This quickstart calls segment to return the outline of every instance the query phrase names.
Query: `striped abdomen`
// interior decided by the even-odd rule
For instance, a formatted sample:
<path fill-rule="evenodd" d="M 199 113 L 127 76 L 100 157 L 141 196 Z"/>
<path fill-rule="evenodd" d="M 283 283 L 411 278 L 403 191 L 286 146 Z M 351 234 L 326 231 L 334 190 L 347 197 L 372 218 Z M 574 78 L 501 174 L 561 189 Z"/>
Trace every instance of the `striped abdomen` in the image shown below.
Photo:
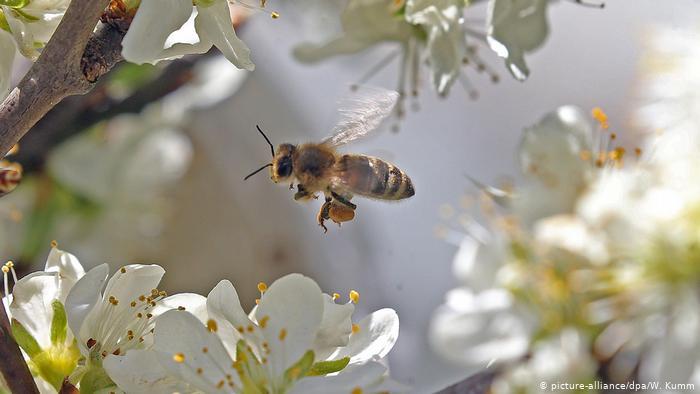
<path fill-rule="evenodd" d="M 340 157 L 336 164 L 336 173 L 342 185 L 354 194 L 380 199 L 391 200 L 397 200 L 411 197 L 416 193 L 409 177 L 397 167 L 380 159 L 362 155 L 352 155 L 348 154 Z"/>

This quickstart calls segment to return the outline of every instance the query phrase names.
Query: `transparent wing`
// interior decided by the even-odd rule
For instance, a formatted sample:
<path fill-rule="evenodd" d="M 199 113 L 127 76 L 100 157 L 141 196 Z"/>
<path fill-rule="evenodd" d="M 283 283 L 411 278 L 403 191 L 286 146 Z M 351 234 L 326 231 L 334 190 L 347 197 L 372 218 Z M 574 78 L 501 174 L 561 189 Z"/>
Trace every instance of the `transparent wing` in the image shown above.
<path fill-rule="evenodd" d="M 360 138 L 377 129 L 382 122 L 392 111 L 399 97 L 398 92 L 377 88 L 362 87 L 360 93 L 351 96 L 343 100 L 339 104 L 339 108 L 340 120 L 334 128 L 332 135 L 324 139 L 322 143 L 334 146 L 342 145 Z"/>

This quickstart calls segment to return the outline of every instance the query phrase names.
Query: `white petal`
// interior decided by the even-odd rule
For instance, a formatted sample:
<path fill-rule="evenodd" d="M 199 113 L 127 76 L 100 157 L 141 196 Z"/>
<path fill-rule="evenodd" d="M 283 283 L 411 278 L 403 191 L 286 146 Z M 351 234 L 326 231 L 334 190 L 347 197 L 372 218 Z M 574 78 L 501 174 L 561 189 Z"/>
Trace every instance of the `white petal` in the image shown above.
<path fill-rule="evenodd" d="M 159 364 L 156 353 L 150 350 L 130 350 L 123 356 L 116 356 L 110 355 L 104 359 L 103 366 L 111 379 L 124 391 L 130 393 L 171 393 L 179 391 L 186 391 L 187 385 L 177 377 L 173 376 Z"/>
<path fill-rule="evenodd" d="M 215 320 L 219 327 L 218 334 L 229 353 L 234 357 L 236 353 L 236 343 L 242 338 L 237 329 L 239 327 L 247 327 L 253 323 L 242 309 L 237 292 L 229 280 L 221 280 L 210 292 L 206 299 L 206 309 L 209 317 Z M 259 332 L 248 336 L 249 345 L 260 345 Z"/>
<path fill-rule="evenodd" d="M 314 344 L 314 349 L 317 359 L 325 359 L 335 348 L 347 345 L 352 331 L 352 325 L 351 316 L 355 309 L 354 304 L 350 303 L 342 304 L 336 304 L 332 297 L 324 293 L 324 305 L 323 316 L 320 329 L 316 337 Z"/>
<path fill-rule="evenodd" d="M 323 302 L 321 289 L 314 281 L 300 274 L 290 274 L 279 279 L 272 284 L 264 294 L 255 312 L 255 316 L 258 321 L 267 316 L 269 320 L 265 329 L 262 330 L 271 350 L 269 357 L 269 366 L 273 376 L 281 376 L 284 371 L 295 362 L 300 359 L 305 352 L 311 349 L 321 323 L 323 311 Z M 280 334 L 283 330 L 287 334 L 280 340 Z"/>
<path fill-rule="evenodd" d="M 154 350 L 157 350 L 159 363 L 171 374 L 199 389 L 208 392 L 218 392 L 215 386 L 222 379 L 226 380 L 225 375 L 230 373 L 234 378 L 234 382 L 240 386 L 236 372 L 232 365 L 232 361 L 217 335 L 208 331 L 206 327 L 193 315 L 184 311 L 172 310 L 163 314 L 156 322 Z M 173 358 L 177 356 L 183 356 L 182 362 L 178 362 Z M 201 368 L 201 373 L 197 373 L 197 368 Z"/>
<path fill-rule="evenodd" d="M 497 54 L 505 59 L 508 69 L 516 79 L 523 80 L 528 77 L 529 71 L 524 60 L 524 54 L 538 48 L 544 41 L 548 34 L 548 27 L 546 17 L 547 0 L 527 0 L 523 1 L 501 0 L 492 0 L 490 4 L 487 18 L 488 34 L 488 43 Z"/>
<path fill-rule="evenodd" d="M 138 299 L 140 295 L 150 296 L 151 290 L 157 288 L 165 272 L 163 268 L 157 265 L 146 265 L 135 264 L 128 265 L 119 270 L 110 278 L 104 291 L 104 299 L 113 296 L 121 302 L 119 306 L 127 307 L 128 303 Z"/>
<path fill-rule="evenodd" d="M 438 309 L 431 324 L 429 340 L 434 349 L 448 360 L 470 366 L 484 367 L 494 360 L 502 362 L 521 357 L 527 349 L 530 339 L 530 325 L 523 315 L 514 310 L 510 294 L 503 290 L 490 290 L 475 294 L 465 289 L 456 289 L 448 293 L 448 302 Z"/>
<path fill-rule="evenodd" d="M 192 0 L 143 0 L 122 42 L 122 54 L 125 60 L 138 64 L 147 63 L 155 63 L 164 58 L 162 53 L 165 48 L 165 43 L 169 36 L 186 22 L 192 13 Z"/>
<path fill-rule="evenodd" d="M 10 85 L 10 81 L 12 74 L 12 68 L 17 51 L 14 39 L 10 33 L 4 30 L 0 29 L 0 100 L 4 99 L 9 92 Z"/>
<path fill-rule="evenodd" d="M 202 40 L 207 40 L 213 43 L 229 61 L 238 67 L 251 71 L 254 69 L 254 65 L 250 58 L 250 50 L 244 42 L 237 37 L 233 28 L 228 3 L 222 0 L 215 0 L 213 4 L 207 7 L 198 7 L 199 14 L 195 22 L 197 32 L 202 36 Z"/>
<path fill-rule="evenodd" d="M 83 354 L 87 354 L 86 342 L 88 338 L 81 338 L 81 328 L 86 318 L 93 309 L 102 300 L 101 291 L 107 279 L 109 268 L 107 264 L 102 264 L 90 270 L 74 285 L 66 299 L 66 312 L 69 327 L 78 340 L 78 344 Z"/>
<path fill-rule="evenodd" d="M 58 297 L 63 303 L 68 293 L 73 286 L 85 273 L 84 269 L 76 257 L 53 246 L 51 249 L 45 265 L 45 271 L 48 272 L 57 273 L 60 287 L 60 293 Z"/>
<path fill-rule="evenodd" d="M 162 300 L 154 307 L 152 312 L 154 316 L 158 316 L 172 309 L 177 309 L 181 307 L 185 308 L 186 311 L 192 314 L 204 323 L 208 318 L 206 307 L 206 298 L 198 294 L 190 293 L 180 293 L 170 296 L 169 296 Z"/>
<path fill-rule="evenodd" d="M 386 308 L 378 310 L 367 316 L 358 323 L 359 331 L 351 335 L 348 345 L 340 350 L 333 358 L 337 359 L 349 356 L 351 364 L 358 363 L 362 363 L 372 359 L 379 359 L 385 357 L 393 347 L 398 338 L 399 332 L 399 317 L 393 309 Z"/>
<path fill-rule="evenodd" d="M 37 341 L 42 348 L 46 348 L 51 345 L 50 336 L 50 329 L 53 316 L 52 302 L 58 297 L 59 289 L 58 285 L 57 274 L 53 273 L 36 272 L 21 279 L 16 283 L 12 293 L 14 297 L 9 309 L 13 318 L 18 320 L 29 332 Z"/>

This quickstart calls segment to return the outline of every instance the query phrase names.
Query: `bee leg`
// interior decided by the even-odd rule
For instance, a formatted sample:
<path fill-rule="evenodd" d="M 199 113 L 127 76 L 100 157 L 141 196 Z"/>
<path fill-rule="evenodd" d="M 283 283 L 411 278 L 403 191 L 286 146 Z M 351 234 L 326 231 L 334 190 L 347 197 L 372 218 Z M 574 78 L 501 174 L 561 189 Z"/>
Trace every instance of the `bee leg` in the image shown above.
<path fill-rule="evenodd" d="M 350 200 L 343 197 L 337 193 L 331 190 L 331 194 L 335 200 L 354 210 L 357 206 L 349 201 Z"/>
<path fill-rule="evenodd" d="M 330 218 L 331 200 L 330 198 L 326 198 L 325 202 L 322 205 L 317 215 L 317 220 L 319 225 L 323 228 L 325 234 L 328 230 L 324 223 L 324 221 Z"/>
<path fill-rule="evenodd" d="M 299 184 L 297 186 L 297 191 L 294 196 L 294 199 L 297 200 L 308 199 L 313 197 L 304 187 L 303 185 Z"/>

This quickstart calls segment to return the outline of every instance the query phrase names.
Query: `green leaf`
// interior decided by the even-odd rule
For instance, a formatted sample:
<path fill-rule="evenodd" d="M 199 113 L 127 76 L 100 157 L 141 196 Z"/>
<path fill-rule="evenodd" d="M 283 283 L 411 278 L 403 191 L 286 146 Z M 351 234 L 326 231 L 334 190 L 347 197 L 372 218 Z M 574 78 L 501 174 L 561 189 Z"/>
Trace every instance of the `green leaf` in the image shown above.
<path fill-rule="evenodd" d="M 11 325 L 12 333 L 13 337 L 20 347 L 28 354 L 30 358 L 36 357 L 42 350 L 35 338 L 27 331 L 21 323 L 15 319 L 12 319 Z"/>
<path fill-rule="evenodd" d="M 341 371 L 349 364 L 350 357 L 345 357 L 338 360 L 327 361 L 315 362 L 305 376 L 320 376 Z"/>
<path fill-rule="evenodd" d="M 0 0 L 0 6 L 7 6 L 13 8 L 22 8 L 29 4 L 29 0 Z"/>
<path fill-rule="evenodd" d="M 57 345 L 62 344 L 65 342 L 67 331 L 67 319 L 65 310 L 63 304 L 57 299 L 52 302 L 53 313 L 53 317 L 51 325 L 51 340 L 52 344 Z"/>
<path fill-rule="evenodd" d="M 311 368 L 314 362 L 315 355 L 313 351 L 309 350 L 294 364 L 287 369 L 284 374 L 285 380 L 288 382 L 293 382 L 302 377 L 306 375 Z"/>

